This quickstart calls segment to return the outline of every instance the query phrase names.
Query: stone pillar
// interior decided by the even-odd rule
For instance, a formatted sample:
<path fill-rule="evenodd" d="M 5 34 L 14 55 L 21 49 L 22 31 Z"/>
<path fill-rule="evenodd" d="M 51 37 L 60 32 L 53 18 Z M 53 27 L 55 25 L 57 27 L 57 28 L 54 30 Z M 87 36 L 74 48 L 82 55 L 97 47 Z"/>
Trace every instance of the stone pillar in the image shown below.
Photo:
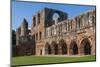
<path fill-rule="evenodd" d="M 67 51 L 67 55 L 70 56 L 70 48 L 68 46 Z"/>
<path fill-rule="evenodd" d="M 81 50 L 79 46 L 78 51 L 78 55 L 81 56 Z"/>
<path fill-rule="evenodd" d="M 92 41 L 91 51 L 91 55 L 96 55 L 96 51 L 95 42 L 93 43 Z"/>

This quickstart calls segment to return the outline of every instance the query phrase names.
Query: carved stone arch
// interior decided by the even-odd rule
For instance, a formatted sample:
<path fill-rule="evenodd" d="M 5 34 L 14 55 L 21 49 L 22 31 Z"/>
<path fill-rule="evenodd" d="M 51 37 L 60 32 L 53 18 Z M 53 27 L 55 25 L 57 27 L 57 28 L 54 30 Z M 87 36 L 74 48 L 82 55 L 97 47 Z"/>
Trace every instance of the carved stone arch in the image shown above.
<path fill-rule="evenodd" d="M 78 46 L 76 42 L 75 41 L 71 41 L 69 49 L 70 50 L 70 54 L 73 55 L 77 55 L 78 53 Z"/>
<path fill-rule="evenodd" d="M 90 40 L 88 38 L 84 38 L 81 42 L 80 47 L 80 51 L 82 55 L 91 55 L 91 46 L 92 48 Z"/>
<path fill-rule="evenodd" d="M 59 19 L 58 20 L 59 22 L 63 20 L 67 19 L 67 14 L 64 13 L 64 12 L 56 10 L 52 11 L 52 14 L 50 15 L 54 16 L 52 15 L 56 13 L 59 15 Z"/>
<path fill-rule="evenodd" d="M 46 20 L 45 18 L 46 22 L 46 25 L 47 27 L 53 25 L 54 23 L 53 19 L 52 18 L 53 14 L 57 13 L 59 15 L 58 22 L 62 21 L 67 19 L 67 13 L 57 10 L 51 9 L 47 9 L 47 11 L 48 11 L 46 15 Z"/>
<path fill-rule="evenodd" d="M 66 43 L 62 38 L 59 42 L 59 53 L 63 55 L 67 54 L 67 44 Z"/>
<path fill-rule="evenodd" d="M 47 42 L 45 45 L 45 54 L 50 55 L 48 54 L 52 54 L 51 45 Z"/>

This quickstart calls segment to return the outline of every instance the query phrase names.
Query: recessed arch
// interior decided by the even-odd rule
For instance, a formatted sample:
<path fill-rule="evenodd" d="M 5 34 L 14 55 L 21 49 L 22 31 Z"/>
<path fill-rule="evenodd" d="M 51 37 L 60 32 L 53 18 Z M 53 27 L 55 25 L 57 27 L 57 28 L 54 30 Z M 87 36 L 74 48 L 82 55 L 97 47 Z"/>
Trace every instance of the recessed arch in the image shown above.
<path fill-rule="evenodd" d="M 60 50 L 62 55 L 68 54 L 67 53 L 67 46 L 66 42 L 62 39 L 59 41 L 59 45 L 61 49 Z"/>
<path fill-rule="evenodd" d="M 58 53 L 58 45 L 54 40 L 51 45 L 52 45 L 53 50 L 53 54 L 57 55 Z"/>
<path fill-rule="evenodd" d="M 72 41 L 70 45 L 70 54 L 75 55 L 79 54 L 78 53 L 78 47 L 75 41 Z"/>
<path fill-rule="evenodd" d="M 88 38 L 86 38 L 82 40 L 81 45 L 81 53 L 85 55 L 91 55 L 91 44 Z"/>
<path fill-rule="evenodd" d="M 45 54 L 49 54 L 47 55 L 52 54 L 51 47 L 49 43 L 46 43 L 45 48 Z"/>

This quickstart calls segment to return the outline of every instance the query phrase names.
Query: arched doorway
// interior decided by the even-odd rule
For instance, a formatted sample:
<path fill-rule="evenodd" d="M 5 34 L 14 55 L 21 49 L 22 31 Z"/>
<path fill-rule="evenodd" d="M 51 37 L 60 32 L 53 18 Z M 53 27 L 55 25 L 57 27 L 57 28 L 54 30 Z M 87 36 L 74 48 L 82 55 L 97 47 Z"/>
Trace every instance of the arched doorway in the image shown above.
<path fill-rule="evenodd" d="M 67 46 L 65 42 L 63 45 L 62 43 L 62 52 L 63 56 L 65 54 L 67 54 Z"/>
<path fill-rule="evenodd" d="M 64 40 L 63 39 L 59 41 L 59 45 L 60 47 L 59 52 L 60 50 L 62 55 L 68 54 L 67 53 L 67 46 Z"/>
<path fill-rule="evenodd" d="M 46 42 L 45 49 L 45 54 L 51 54 L 51 46 L 47 43 Z"/>
<path fill-rule="evenodd" d="M 48 54 L 51 54 L 51 47 L 52 46 L 48 45 Z"/>
<path fill-rule="evenodd" d="M 40 55 L 42 55 L 42 49 L 40 49 Z"/>
<path fill-rule="evenodd" d="M 75 55 L 79 54 L 78 53 L 78 47 L 75 41 L 72 41 L 70 45 L 70 54 Z"/>
<path fill-rule="evenodd" d="M 58 44 L 57 46 L 56 42 L 52 42 L 53 53 L 56 55 L 58 54 Z"/>
<path fill-rule="evenodd" d="M 54 46 L 54 54 L 57 55 L 58 53 L 58 45 L 56 43 Z"/>
<path fill-rule="evenodd" d="M 86 38 L 82 40 L 81 45 L 81 53 L 85 55 L 90 55 L 91 53 L 91 48 L 90 41 Z"/>

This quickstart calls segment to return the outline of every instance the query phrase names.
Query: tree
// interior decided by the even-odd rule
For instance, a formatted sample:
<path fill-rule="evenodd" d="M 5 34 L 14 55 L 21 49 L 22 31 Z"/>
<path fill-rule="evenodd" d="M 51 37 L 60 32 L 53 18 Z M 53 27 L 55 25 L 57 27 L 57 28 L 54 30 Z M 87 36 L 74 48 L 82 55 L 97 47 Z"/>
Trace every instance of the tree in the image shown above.
<path fill-rule="evenodd" d="M 17 51 L 16 40 L 16 34 L 15 30 L 12 30 L 12 55 L 13 57 L 17 55 Z"/>
<path fill-rule="evenodd" d="M 12 45 L 16 45 L 16 34 L 15 30 L 12 30 Z"/>

